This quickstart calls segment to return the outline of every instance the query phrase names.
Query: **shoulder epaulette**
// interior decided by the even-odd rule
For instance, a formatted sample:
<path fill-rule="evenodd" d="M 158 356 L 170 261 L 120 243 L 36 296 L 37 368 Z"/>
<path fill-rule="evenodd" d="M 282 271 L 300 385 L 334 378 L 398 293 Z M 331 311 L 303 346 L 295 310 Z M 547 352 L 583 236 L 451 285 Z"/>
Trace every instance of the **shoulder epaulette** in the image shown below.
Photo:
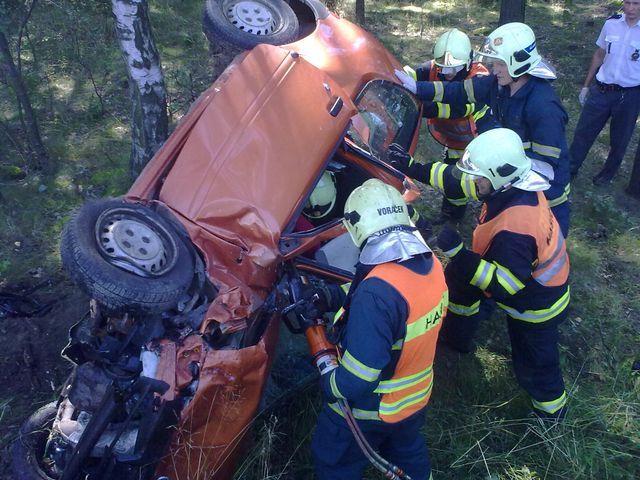
<path fill-rule="evenodd" d="M 612 19 L 618 19 L 622 18 L 622 13 L 615 13 L 608 17 L 607 20 Z"/>

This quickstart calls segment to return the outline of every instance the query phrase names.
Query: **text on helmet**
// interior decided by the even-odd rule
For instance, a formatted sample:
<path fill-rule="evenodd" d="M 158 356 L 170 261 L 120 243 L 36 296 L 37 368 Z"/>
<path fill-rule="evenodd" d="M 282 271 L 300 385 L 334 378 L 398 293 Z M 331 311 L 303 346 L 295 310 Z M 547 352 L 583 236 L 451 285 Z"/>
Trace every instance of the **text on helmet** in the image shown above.
<path fill-rule="evenodd" d="M 395 214 L 404 212 L 404 205 L 393 205 L 391 206 L 381 207 L 377 209 L 378 215 L 382 216 L 385 215 Z"/>

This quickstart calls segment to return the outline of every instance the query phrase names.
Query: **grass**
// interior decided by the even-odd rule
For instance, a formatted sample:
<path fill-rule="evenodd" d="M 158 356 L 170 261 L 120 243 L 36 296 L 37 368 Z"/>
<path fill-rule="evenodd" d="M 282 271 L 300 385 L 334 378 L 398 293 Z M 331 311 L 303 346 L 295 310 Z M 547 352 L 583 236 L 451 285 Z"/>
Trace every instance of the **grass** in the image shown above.
<path fill-rule="evenodd" d="M 564 424 L 551 427 L 529 421 L 526 395 L 517 387 L 510 365 L 509 343 L 503 319 L 498 315 L 482 327 L 477 354 L 438 358 L 435 387 L 424 432 L 430 447 L 435 479 L 631 479 L 640 477 L 640 375 L 630 367 L 640 354 L 640 202 L 623 195 L 639 136 L 634 135 L 620 174 L 609 189 L 593 187 L 590 181 L 609 151 L 606 130 L 595 143 L 573 188 L 572 230 L 568 242 L 571 259 L 573 300 L 569 317 L 562 327 L 561 351 L 564 375 L 570 395 L 568 416 Z M 4 128 L 17 122 L 10 90 L 0 81 L 0 164 L 25 168 L 26 178 L 0 179 L 0 288 L 30 283 L 37 268 L 53 278 L 61 276 L 57 240 L 70 211 L 88 197 L 118 195 L 128 188 L 129 125 L 126 74 L 113 34 L 108 3 L 63 0 L 35 10 L 32 24 L 38 26 L 38 34 L 32 33 L 30 47 L 23 49 L 23 69 L 46 143 L 57 168 L 53 178 L 42 177 L 28 168 L 25 152 L 19 149 L 19 131 Z M 435 38 L 446 29 L 456 27 L 471 33 L 472 43 L 479 47 L 483 35 L 497 25 L 499 10 L 498 0 L 378 1 L 367 3 L 367 27 L 404 63 L 419 63 L 429 58 Z M 570 143 L 579 113 L 577 97 L 602 21 L 613 8 L 604 0 L 534 0 L 527 3 L 527 19 L 538 35 L 540 52 L 556 66 L 560 77 L 554 84 L 570 115 L 567 137 Z M 316 417 L 322 405 L 318 388 L 314 385 L 255 420 L 252 437 L 253 446 L 238 467 L 235 479 L 309 479 L 314 476 L 309 443 Z M 211 82 L 217 57 L 210 56 L 200 27 L 202 2 L 163 0 L 150 2 L 152 20 L 169 91 L 169 108 L 174 125 L 195 97 Z M 30 410 L 21 391 L 0 393 L 0 420 L 3 424 L 2 444 L 12 435 L 3 425 Z M 441 151 L 424 128 L 417 157 L 423 159 L 436 159 Z M 439 210 L 439 197 L 428 191 L 421 210 L 432 216 Z M 26 390 L 29 398 L 41 403 L 52 397 L 48 387 L 40 391 Z M 346 17 L 352 16 L 353 2 L 344 1 L 338 6 Z M 469 212 L 462 233 L 468 235 L 473 211 Z M 369 471 L 367 478 L 382 478 Z"/>

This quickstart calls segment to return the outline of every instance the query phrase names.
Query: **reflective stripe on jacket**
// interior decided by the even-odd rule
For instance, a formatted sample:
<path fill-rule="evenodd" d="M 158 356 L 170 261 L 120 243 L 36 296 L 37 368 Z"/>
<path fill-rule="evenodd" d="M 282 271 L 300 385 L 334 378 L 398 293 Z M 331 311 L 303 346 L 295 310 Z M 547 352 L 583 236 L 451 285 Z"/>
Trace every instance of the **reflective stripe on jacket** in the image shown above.
<path fill-rule="evenodd" d="M 391 378 L 380 381 L 375 391 L 383 394 L 379 406 L 379 418 L 387 423 L 395 423 L 407 418 L 426 406 L 430 397 L 433 383 L 433 363 L 437 338 L 448 303 L 448 292 L 441 263 L 433 256 L 433 269 L 426 276 L 414 273 L 397 264 L 389 263 L 377 265 L 366 278 L 376 277 L 392 285 L 406 301 L 409 311 L 404 339 L 400 339 L 402 350 Z"/>
<path fill-rule="evenodd" d="M 537 247 L 538 257 L 533 266 L 532 277 L 543 286 L 552 287 L 564 285 L 567 281 L 570 269 L 565 240 L 542 192 L 537 192 L 538 202 L 537 206 L 519 205 L 509 207 L 487 222 L 483 223 L 486 213 L 486 203 L 483 207 L 480 216 L 480 223 L 473 232 L 473 251 L 481 255 L 485 254 L 496 234 L 502 231 L 509 231 L 530 236 L 535 239 Z"/>
<path fill-rule="evenodd" d="M 489 107 L 485 107 L 478 112 L 470 112 L 466 117 L 452 119 L 446 118 L 428 118 L 427 123 L 430 132 L 436 141 L 443 145 L 455 150 L 464 150 L 470 141 L 477 136 L 476 121 L 477 117 L 473 114 L 485 114 Z M 466 78 L 468 79 L 478 75 L 482 76 L 489 75 L 489 72 L 484 65 L 473 62 Z M 439 70 L 432 61 L 430 65 L 429 74 L 429 81 L 439 81 L 438 76 Z"/>

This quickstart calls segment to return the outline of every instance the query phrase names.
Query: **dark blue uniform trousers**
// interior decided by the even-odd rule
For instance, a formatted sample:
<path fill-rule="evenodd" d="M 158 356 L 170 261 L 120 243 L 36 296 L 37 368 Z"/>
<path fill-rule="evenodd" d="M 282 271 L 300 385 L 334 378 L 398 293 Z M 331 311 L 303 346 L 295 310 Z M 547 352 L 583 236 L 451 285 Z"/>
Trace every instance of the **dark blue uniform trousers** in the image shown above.
<path fill-rule="evenodd" d="M 558 325 L 567 317 L 566 310 L 554 318 L 540 323 L 533 323 L 515 319 L 507 315 L 508 330 L 511 343 L 513 369 L 518 383 L 531 397 L 539 402 L 546 402 L 558 399 L 565 390 L 560 365 L 558 342 L 559 338 Z M 488 319 L 495 308 L 495 302 L 485 297 L 482 291 L 476 287 L 459 281 L 445 269 L 445 275 L 449 289 L 450 303 L 468 306 L 481 299 L 480 312 L 470 316 L 457 315 L 450 310 L 445 318 L 438 339 L 454 349 L 463 353 L 468 353 L 474 351 L 474 337 L 482 320 Z"/>
<path fill-rule="evenodd" d="M 317 479 L 322 480 L 360 480 L 365 470 L 370 464 L 357 444 L 344 419 L 326 405 L 318 416 L 317 426 L 312 439 L 312 449 Z M 420 431 L 425 421 L 425 411 L 424 409 L 405 420 L 394 424 L 369 420 L 357 421 L 369 443 L 385 459 L 401 468 L 414 480 L 427 480 L 432 475 L 426 442 Z"/>
<path fill-rule="evenodd" d="M 597 176 L 605 180 L 612 179 L 620 165 L 633 132 L 640 109 L 640 87 L 614 91 L 602 92 L 596 84 L 590 88 L 586 102 L 581 112 L 570 149 L 570 172 L 575 175 L 583 163 L 590 148 L 607 121 L 611 116 L 610 131 L 610 151 L 607 159 L 603 167 Z"/>
<path fill-rule="evenodd" d="M 568 233 L 570 225 L 570 217 L 571 213 L 569 200 L 550 208 L 559 225 L 561 231 L 565 240 L 568 236 Z"/>

